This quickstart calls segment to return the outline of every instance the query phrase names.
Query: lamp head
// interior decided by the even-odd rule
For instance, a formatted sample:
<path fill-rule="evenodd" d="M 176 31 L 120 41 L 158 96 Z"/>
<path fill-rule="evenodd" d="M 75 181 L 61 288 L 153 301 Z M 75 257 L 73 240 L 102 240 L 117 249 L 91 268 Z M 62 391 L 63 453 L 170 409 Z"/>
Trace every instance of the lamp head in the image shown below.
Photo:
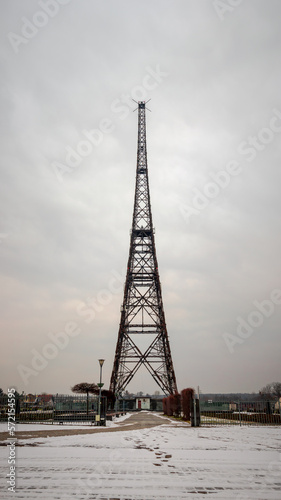
<path fill-rule="evenodd" d="M 102 368 L 103 365 L 105 360 L 103 359 L 99 359 L 99 363 Z"/>

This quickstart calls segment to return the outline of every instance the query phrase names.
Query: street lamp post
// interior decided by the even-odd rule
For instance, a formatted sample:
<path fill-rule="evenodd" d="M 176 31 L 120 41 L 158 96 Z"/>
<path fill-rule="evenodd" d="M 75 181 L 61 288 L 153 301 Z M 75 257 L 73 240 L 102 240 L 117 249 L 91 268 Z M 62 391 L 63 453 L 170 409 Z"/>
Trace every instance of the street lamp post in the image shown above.
<path fill-rule="evenodd" d="M 100 380 L 99 384 L 97 384 L 99 388 L 98 408 L 98 425 L 101 425 L 101 390 L 104 384 L 102 382 L 102 367 L 104 363 L 105 360 L 103 359 L 99 359 L 100 369 Z"/>

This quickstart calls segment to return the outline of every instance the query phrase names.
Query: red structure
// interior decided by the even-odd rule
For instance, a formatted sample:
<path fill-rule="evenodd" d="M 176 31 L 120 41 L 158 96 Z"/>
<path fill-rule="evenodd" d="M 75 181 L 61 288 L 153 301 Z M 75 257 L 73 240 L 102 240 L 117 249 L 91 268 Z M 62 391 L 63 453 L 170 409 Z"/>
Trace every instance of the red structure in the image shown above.
<path fill-rule="evenodd" d="M 138 102 L 138 142 L 135 196 L 130 247 L 123 303 L 121 309 L 121 318 L 110 385 L 110 389 L 115 395 L 119 395 L 127 386 L 141 366 L 145 367 L 165 394 L 177 394 L 177 388 L 165 319 L 156 253 L 150 199 L 147 162 L 145 102 Z"/>

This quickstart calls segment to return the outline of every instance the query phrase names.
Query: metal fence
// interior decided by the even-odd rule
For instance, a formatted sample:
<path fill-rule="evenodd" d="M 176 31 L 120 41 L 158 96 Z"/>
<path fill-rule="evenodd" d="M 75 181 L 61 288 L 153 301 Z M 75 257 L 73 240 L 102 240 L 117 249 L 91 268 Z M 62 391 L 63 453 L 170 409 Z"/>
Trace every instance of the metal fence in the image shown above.
<path fill-rule="evenodd" d="M 268 401 L 242 402 L 224 402 L 200 401 L 200 405 L 201 425 L 281 425 L 281 412 L 280 403 L 276 403 Z"/>
<path fill-rule="evenodd" d="M 95 395 L 87 395 L 81 395 L 58 395 L 43 399 L 37 398 L 33 401 L 26 401 L 22 396 L 16 397 L 15 410 L 15 418 L 17 422 L 43 422 L 47 423 L 80 422 L 95 422 L 97 419 L 97 415 L 101 414 L 101 421 L 105 420 L 106 416 L 106 408 L 107 404 L 106 397 L 102 396 L 100 403 L 100 413 L 98 407 L 99 401 L 99 397 Z M 8 397 L 5 395 L 0 397 L 0 421 L 8 421 Z"/>
<path fill-rule="evenodd" d="M 104 425 L 106 418 L 111 418 L 118 412 L 136 411 L 136 405 L 135 400 L 117 400 L 115 409 L 108 415 L 107 413 L 107 402 L 106 397 L 101 396 L 100 413 L 98 408 L 99 400 L 99 396 L 89 394 L 88 397 L 84 395 L 59 395 L 47 397 L 35 398 L 34 401 L 28 401 L 25 397 L 17 396 L 15 400 L 15 418 L 16 422 L 29 422 L 33 423 L 37 422 L 54 423 L 97 423 L 99 414 L 101 415 L 100 425 Z M 195 425 L 239 425 L 281 425 L 281 407 L 280 403 L 265 401 L 246 402 L 242 401 L 238 402 L 226 402 L 204 401 L 200 400 L 200 415 L 197 416 Z M 0 421 L 4 422 L 8 422 L 8 399 L 7 395 L 0 395 Z M 162 400 L 151 401 L 150 411 L 162 411 Z"/>
<path fill-rule="evenodd" d="M 53 419 L 54 421 L 65 422 L 92 422 L 96 420 L 96 416 L 100 413 L 98 409 L 99 400 L 98 396 L 89 395 L 87 399 L 85 395 L 84 397 L 62 396 L 54 396 Z M 105 418 L 106 408 L 106 398 L 101 396 L 101 410 L 100 412 L 102 420 Z"/>
<path fill-rule="evenodd" d="M 138 411 L 139 409 L 137 403 L 138 397 L 133 397 L 135 398 L 118 398 L 115 403 L 115 410 L 117 411 L 126 412 L 131 411 L 129 412 Z M 147 397 L 147 401 L 149 401 L 147 409 L 151 411 L 159 412 L 163 412 L 163 405 L 162 398 L 155 398 Z"/>

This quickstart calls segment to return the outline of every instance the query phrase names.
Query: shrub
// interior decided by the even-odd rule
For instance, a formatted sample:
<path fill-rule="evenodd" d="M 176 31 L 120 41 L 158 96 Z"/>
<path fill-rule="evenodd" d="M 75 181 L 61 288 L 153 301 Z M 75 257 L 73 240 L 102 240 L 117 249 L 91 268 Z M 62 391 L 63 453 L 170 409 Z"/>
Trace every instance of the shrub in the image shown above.
<path fill-rule="evenodd" d="M 194 389 L 190 388 L 187 388 L 183 390 L 182 389 L 181 394 L 182 406 L 183 418 L 187 420 L 190 420 L 190 416 L 191 410 L 192 401 L 194 394 Z"/>

